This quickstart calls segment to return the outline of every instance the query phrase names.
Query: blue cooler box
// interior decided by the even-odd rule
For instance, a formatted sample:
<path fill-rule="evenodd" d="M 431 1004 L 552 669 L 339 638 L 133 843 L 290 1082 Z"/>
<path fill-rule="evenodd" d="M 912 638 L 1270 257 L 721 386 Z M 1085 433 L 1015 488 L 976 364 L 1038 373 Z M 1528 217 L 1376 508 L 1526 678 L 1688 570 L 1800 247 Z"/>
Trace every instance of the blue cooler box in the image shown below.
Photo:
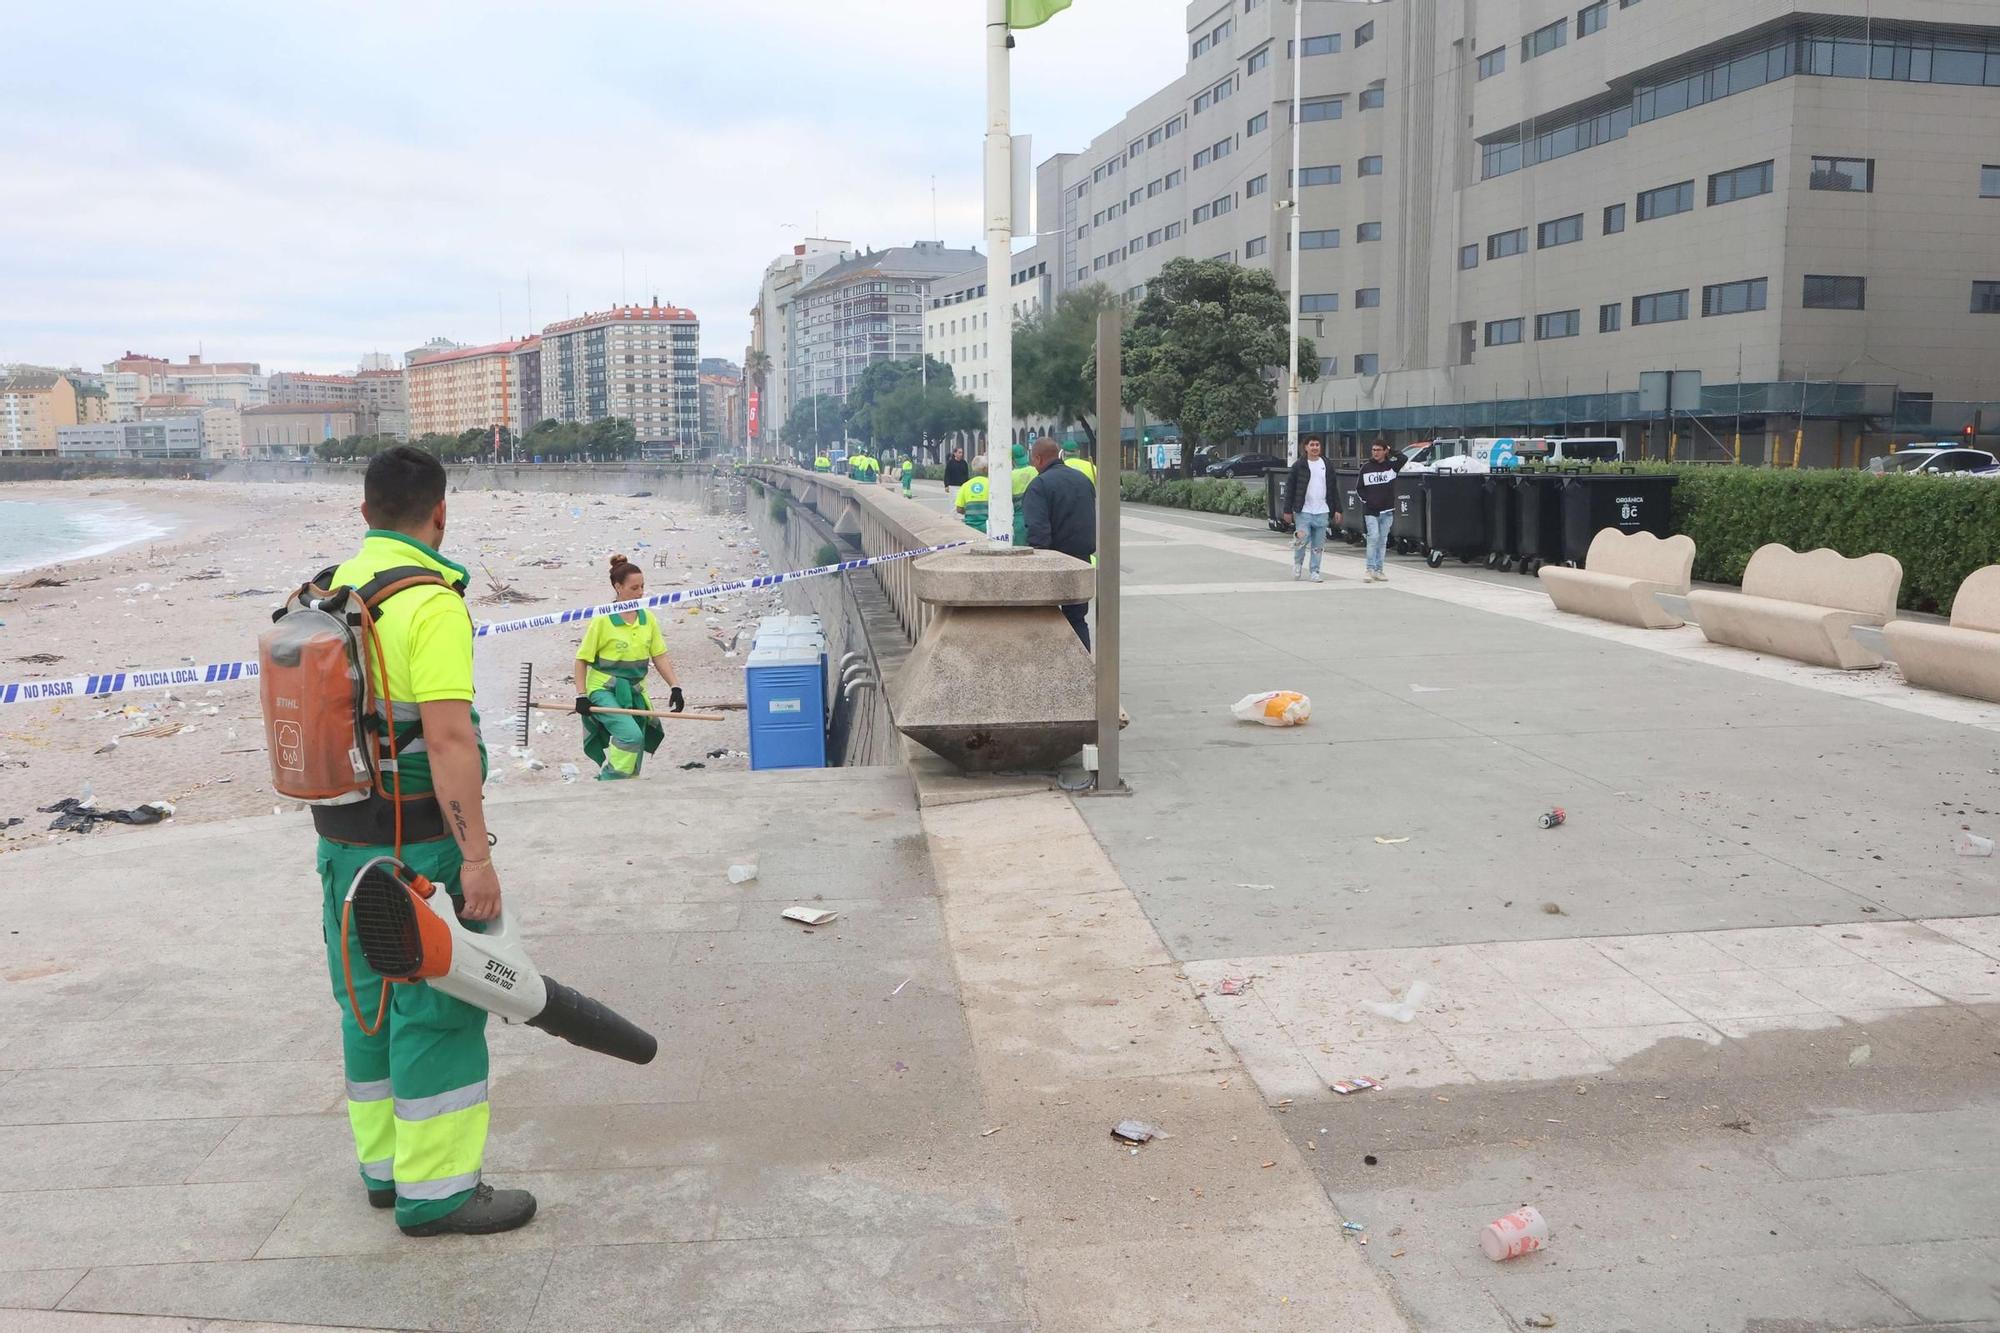
<path fill-rule="evenodd" d="M 818 768 L 826 765 L 826 656 L 824 635 L 816 616 L 772 616 L 759 622 L 745 670 L 751 770 Z"/>

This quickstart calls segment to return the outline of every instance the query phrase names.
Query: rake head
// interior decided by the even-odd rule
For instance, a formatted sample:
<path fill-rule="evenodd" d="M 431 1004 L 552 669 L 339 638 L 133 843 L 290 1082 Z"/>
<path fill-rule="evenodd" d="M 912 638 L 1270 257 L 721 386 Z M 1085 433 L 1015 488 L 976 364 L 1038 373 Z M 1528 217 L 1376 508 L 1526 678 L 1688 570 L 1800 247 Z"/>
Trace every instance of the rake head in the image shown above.
<path fill-rule="evenodd" d="M 518 717 L 516 732 L 516 746 L 523 749 L 529 747 L 530 721 L 533 711 L 531 705 L 534 698 L 534 667 L 532 662 L 522 662 L 520 669 L 520 680 L 517 699 Z"/>

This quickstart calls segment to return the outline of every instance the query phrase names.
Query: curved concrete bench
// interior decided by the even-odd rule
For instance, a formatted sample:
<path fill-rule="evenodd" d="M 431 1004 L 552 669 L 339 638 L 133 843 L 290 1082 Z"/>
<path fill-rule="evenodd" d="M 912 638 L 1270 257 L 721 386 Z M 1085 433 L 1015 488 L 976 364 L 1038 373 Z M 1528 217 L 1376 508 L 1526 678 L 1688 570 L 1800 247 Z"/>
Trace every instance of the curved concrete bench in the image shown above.
<path fill-rule="evenodd" d="M 1850 670 L 1878 668 L 1884 659 L 1855 641 L 1847 632 L 1850 626 L 1882 626 L 1894 617 L 1902 574 L 1899 560 L 1879 552 L 1852 559 L 1825 548 L 1801 554 L 1775 542 L 1759 547 L 1746 566 L 1741 593 L 1700 590 L 1688 594 L 1689 608 L 1708 640 L 1828 667 Z"/>
<path fill-rule="evenodd" d="M 1954 599 L 1949 626 L 1898 619 L 1882 629 L 1891 654 L 1911 684 L 2000 703 L 2000 564 L 1977 569 L 1963 581 Z"/>
<path fill-rule="evenodd" d="M 1655 593 L 1687 594 L 1696 550 L 1693 540 L 1683 534 L 1663 539 L 1643 531 L 1629 534 L 1607 527 L 1593 537 L 1582 570 L 1544 564 L 1538 575 L 1557 608 L 1570 613 L 1646 628 L 1675 628 L 1685 623 L 1663 609 Z"/>

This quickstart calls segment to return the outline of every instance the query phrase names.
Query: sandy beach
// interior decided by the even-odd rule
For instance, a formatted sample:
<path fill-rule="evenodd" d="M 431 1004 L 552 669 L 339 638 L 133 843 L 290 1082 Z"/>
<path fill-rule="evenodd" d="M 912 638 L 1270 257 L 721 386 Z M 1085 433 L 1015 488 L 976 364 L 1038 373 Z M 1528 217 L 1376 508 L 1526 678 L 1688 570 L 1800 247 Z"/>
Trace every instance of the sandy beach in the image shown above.
<path fill-rule="evenodd" d="M 285 590 L 352 553 L 364 531 L 357 485 L 97 482 L 6 486 L 6 499 L 119 502 L 171 528 L 168 536 L 84 559 L 0 577 L 0 682 L 255 659 L 256 641 Z M 88 794 L 110 809 L 172 801 L 179 823 L 262 814 L 306 818 L 272 795 L 254 681 L 0 706 L 0 853 L 79 834 L 52 833 L 41 807 Z M 642 565 L 652 594 L 772 571 L 741 516 L 711 516 L 698 505 L 661 499 L 465 490 L 451 493 L 444 553 L 472 570 L 468 599 L 475 621 L 498 621 L 608 600 L 607 557 L 621 552 Z M 576 719 L 539 713 L 530 727 L 529 756 L 515 753 L 519 665 L 532 660 L 540 699 L 568 704 L 578 627 L 564 626 L 480 639 L 475 661 L 477 700 L 490 757 L 489 791 L 564 781 L 564 764 L 591 779 Z M 661 623 L 691 706 L 743 700 L 742 661 L 755 620 L 778 609 L 775 591 L 666 611 Z M 646 763 L 643 782 L 699 782 L 706 771 L 747 768 L 745 715 L 731 710 L 722 723 L 668 722 L 666 742 Z M 101 825 L 90 837 L 145 837 L 147 829 Z M 39 579 L 59 580 L 61 586 L 28 587 Z"/>

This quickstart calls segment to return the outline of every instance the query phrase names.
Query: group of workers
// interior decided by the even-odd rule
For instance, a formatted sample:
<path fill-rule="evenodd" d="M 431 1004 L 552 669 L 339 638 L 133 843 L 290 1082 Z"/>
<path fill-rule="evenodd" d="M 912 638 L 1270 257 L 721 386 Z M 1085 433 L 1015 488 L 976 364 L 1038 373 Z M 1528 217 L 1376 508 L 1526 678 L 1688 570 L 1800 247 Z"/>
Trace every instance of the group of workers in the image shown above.
<path fill-rule="evenodd" d="M 954 509 L 968 525 L 983 531 L 988 527 L 990 497 L 989 458 L 980 454 L 970 462 L 967 478 L 958 485 L 954 498 Z M 1014 520 L 1012 539 L 1014 546 L 1029 545 L 1027 529 L 1023 516 L 1023 497 L 1038 474 L 1028 447 L 1018 443 L 1011 446 L 1010 490 Z M 1094 463 L 1080 455 L 1074 442 L 1058 444 L 1051 439 L 1043 441 L 1059 449 L 1061 465 L 1080 471 L 1095 488 L 1097 475 Z"/>

